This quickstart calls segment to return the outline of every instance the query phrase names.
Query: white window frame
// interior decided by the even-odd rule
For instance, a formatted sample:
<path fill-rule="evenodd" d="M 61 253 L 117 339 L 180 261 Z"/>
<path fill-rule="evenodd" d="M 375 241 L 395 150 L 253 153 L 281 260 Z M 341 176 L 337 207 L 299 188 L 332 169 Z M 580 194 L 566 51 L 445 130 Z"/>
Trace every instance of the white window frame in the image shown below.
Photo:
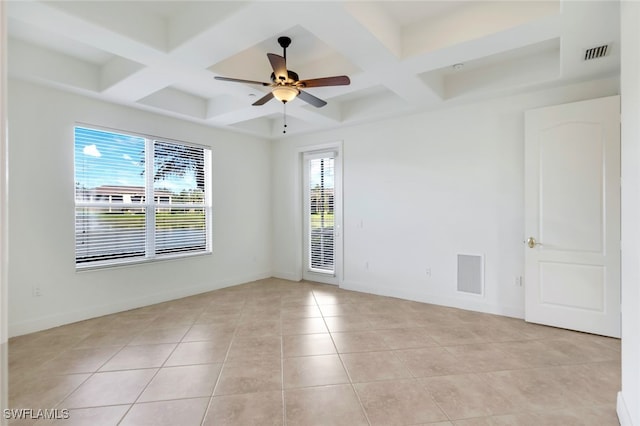
<path fill-rule="evenodd" d="M 197 256 L 212 254 L 212 231 L 213 227 L 212 218 L 212 151 L 210 147 L 177 140 L 133 132 L 80 123 L 76 123 L 74 127 L 74 153 L 76 144 L 75 129 L 80 128 L 141 138 L 145 139 L 145 172 L 144 203 L 129 203 L 123 202 L 115 205 L 111 202 L 78 200 L 75 195 L 75 169 L 77 165 L 77 158 L 74 157 L 74 197 L 75 203 L 74 216 L 78 208 L 94 207 L 95 208 L 144 209 L 145 217 L 145 251 L 144 256 L 117 258 L 104 260 L 88 261 L 78 263 L 78 259 L 74 256 L 77 271 L 100 268 L 112 267 L 157 261 Z M 155 142 L 175 144 L 204 149 L 204 175 L 205 187 L 203 204 L 189 203 L 170 203 L 171 208 L 194 208 L 203 209 L 205 216 L 205 249 L 198 251 L 189 251 L 157 254 L 155 237 L 156 233 L 156 209 L 167 208 L 167 204 L 156 201 L 154 194 L 154 170 Z M 74 242 L 75 240 L 75 229 L 77 224 L 74 218 Z M 74 245 L 74 251 L 76 246 L 77 241 Z"/>

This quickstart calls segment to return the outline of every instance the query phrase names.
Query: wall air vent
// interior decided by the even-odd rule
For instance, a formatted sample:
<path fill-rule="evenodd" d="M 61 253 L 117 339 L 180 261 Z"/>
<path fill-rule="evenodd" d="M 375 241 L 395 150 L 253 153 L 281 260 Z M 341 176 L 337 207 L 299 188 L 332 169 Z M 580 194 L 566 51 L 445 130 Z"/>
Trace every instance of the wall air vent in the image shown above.
<path fill-rule="evenodd" d="M 467 293 L 478 295 L 482 295 L 484 288 L 484 273 L 483 256 L 479 255 L 474 255 L 458 254 L 457 259 L 457 291 Z"/>
<path fill-rule="evenodd" d="M 584 59 L 585 61 L 599 58 L 603 57 L 607 55 L 608 47 L 608 45 L 602 45 L 600 46 L 594 47 L 586 50 L 585 52 Z"/>

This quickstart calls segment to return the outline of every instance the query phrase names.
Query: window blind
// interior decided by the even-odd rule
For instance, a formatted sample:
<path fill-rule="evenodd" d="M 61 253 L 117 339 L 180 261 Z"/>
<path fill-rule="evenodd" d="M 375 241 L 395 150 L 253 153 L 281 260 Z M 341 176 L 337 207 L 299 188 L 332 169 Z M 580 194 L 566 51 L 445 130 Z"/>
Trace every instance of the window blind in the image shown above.
<path fill-rule="evenodd" d="M 323 156 L 321 157 L 308 159 L 308 202 L 309 220 L 309 267 L 312 271 L 328 273 L 334 273 L 334 212 L 335 176 L 334 172 L 335 158 L 331 156 Z"/>
<path fill-rule="evenodd" d="M 76 267 L 109 265 L 172 256 L 210 252 L 211 195 L 209 190 L 210 174 L 210 150 L 204 147 L 134 135 L 77 126 L 75 130 L 75 201 Z"/>

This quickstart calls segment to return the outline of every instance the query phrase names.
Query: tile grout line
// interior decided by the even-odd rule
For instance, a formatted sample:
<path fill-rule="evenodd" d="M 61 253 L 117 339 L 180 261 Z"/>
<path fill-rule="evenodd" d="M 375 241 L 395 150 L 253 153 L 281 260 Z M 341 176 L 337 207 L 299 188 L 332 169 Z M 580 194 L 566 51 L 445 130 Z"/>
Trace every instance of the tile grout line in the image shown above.
<path fill-rule="evenodd" d="M 221 364 L 221 367 L 212 390 L 211 396 L 209 397 L 209 401 L 205 410 L 203 414 L 202 419 L 200 424 L 203 426 L 209 412 L 211 405 L 213 401 L 216 389 L 217 388 L 224 370 L 231 348 L 233 346 L 239 324 L 240 323 L 236 323 L 233 334 L 225 355 L 224 359 Z M 246 305 L 246 298 L 245 298 L 241 308 L 239 317 L 241 318 Z"/>
<path fill-rule="evenodd" d="M 147 390 L 148 387 L 159 373 L 168 360 L 178 347 L 179 343 L 176 343 L 175 347 L 163 362 L 159 368 L 158 366 L 156 371 L 147 383 L 143 388 L 134 401 L 129 407 L 120 419 L 117 424 L 120 425 L 128 415 L 131 411 L 131 410 L 138 402 L 143 393 Z M 195 324 L 195 320 L 189 327 L 187 331 L 182 337 L 183 338 L 193 326 Z"/>
<path fill-rule="evenodd" d="M 328 333 L 334 346 L 337 355 L 339 359 L 343 369 L 347 375 L 348 381 L 349 379 L 349 384 L 358 401 L 360 408 L 361 412 L 363 415 L 369 426 L 373 425 L 372 424 L 362 402 L 360 396 L 356 390 L 351 376 L 338 349 L 334 339 L 333 334 L 330 330 L 324 315 L 320 309 L 317 299 L 313 291 L 314 299 L 316 300 L 316 304 L 318 304 L 318 308 L 321 312 L 322 318 Z"/>

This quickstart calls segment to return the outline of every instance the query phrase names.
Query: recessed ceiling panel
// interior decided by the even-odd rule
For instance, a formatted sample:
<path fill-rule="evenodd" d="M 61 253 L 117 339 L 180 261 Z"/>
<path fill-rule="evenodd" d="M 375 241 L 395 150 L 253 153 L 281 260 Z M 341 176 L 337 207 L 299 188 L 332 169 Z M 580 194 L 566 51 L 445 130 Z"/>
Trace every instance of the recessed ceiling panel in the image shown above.
<path fill-rule="evenodd" d="M 436 16 L 428 16 L 425 20 L 413 23 L 403 29 L 403 56 L 407 57 L 434 51 L 491 35 L 560 13 L 560 1 L 474 1 L 458 4 L 459 7 L 443 8 Z"/>
<path fill-rule="evenodd" d="M 60 34 L 55 33 L 27 23 L 8 18 L 8 32 L 10 37 L 35 45 L 70 56 L 95 65 L 103 65 L 116 56 L 90 45 L 83 43 Z"/>
<path fill-rule="evenodd" d="M 217 75 L 259 81 L 269 82 L 272 69 L 267 57 L 267 53 L 274 53 L 278 55 L 283 55 L 283 50 L 276 40 L 281 36 L 289 36 L 292 41 L 287 50 L 287 68 L 296 72 L 303 78 L 315 78 L 327 75 L 347 74 L 358 69 L 341 55 L 301 26 L 296 26 L 273 35 L 259 43 L 209 67 L 209 70 Z"/>
<path fill-rule="evenodd" d="M 178 90 L 174 88 L 168 87 L 152 94 L 138 101 L 140 103 L 145 105 L 163 109 L 191 117 L 204 119 L 206 116 L 207 101 L 206 100 Z"/>
<path fill-rule="evenodd" d="M 475 60 L 463 63 L 456 64 L 421 74 L 421 79 L 444 99 L 450 99 L 480 92 L 495 91 L 504 91 L 528 84 L 545 82 L 558 77 L 560 72 L 560 39 L 554 39 Z"/>

